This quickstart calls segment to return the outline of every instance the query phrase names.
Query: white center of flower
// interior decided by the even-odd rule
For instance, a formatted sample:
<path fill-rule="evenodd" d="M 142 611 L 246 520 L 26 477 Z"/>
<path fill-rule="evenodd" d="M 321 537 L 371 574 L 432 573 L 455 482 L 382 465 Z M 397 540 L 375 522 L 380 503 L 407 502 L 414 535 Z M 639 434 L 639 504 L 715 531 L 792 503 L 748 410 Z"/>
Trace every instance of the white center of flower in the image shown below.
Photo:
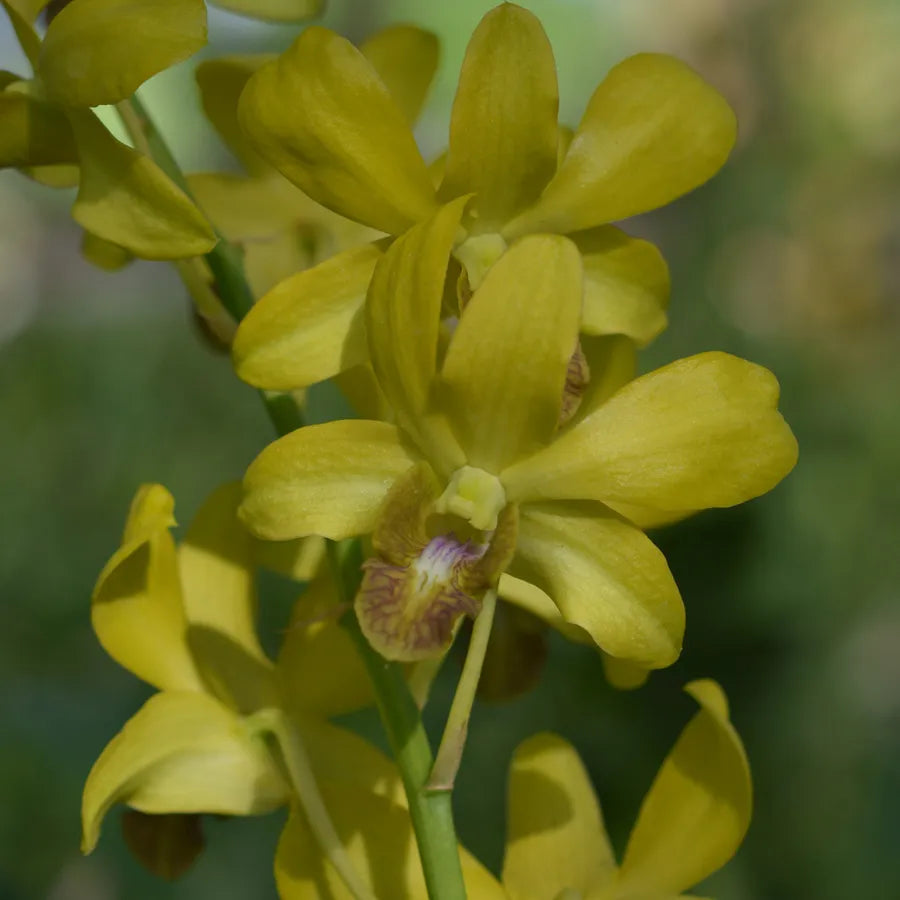
<path fill-rule="evenodd" d="M 425 593 L 439 586 L 443 586 L 450 583 L 454 567 L 459 564 L 480 558 L 487 547 L 458 542 L 453 535 L 443 535 L 431 540 L 411 566 L 415 573 L 416 590 L 421 593 Z"/>
<path fill-rule="evenodd" d="M 477 467 L 465 466 L 456 471 L 452 476 L 449 484 L 437 502 L 435 508 L 438 513 L 450 513 L 464 519 L 477 529 L 483 531 L 493 531 L 497 526 L 498 515 L 506 505 L 505 490 L 497 477 Z"/>
<path fill-rule="evenodd" d="M 507 243 L 499 233 L 485 233 L 469 237 L 455 249 L 454 254 L 465 269 L 471 291 L 477 290 L 488 271 L 507 249 Z"/>

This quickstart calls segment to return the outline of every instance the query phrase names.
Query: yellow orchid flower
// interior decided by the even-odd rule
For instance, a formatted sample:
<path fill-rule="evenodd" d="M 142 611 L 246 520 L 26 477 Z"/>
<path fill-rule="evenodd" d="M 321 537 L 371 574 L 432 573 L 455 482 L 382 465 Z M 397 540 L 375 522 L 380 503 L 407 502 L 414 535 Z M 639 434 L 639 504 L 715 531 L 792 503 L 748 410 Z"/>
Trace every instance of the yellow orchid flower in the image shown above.
<path fill-rule="evenodd" d="M 274 57 L 273 53 L 225 57 L 200 63 L 196 76 L 206 117 L 248 172 L 249 176 L 221 173 L 197 173 L 187 177 L 193 196 L 225 237 L 244 248 L 245 271 L 255 296 L 260 296 L 285 279 L 340 252 L 381 237 L 383 233 L 338 215 L 308 197 L 269 165 L 253 150 L 237 122 L 238 97 L 251 76 Z M 400 25 L 381 30 L 360 44 L 360 50 L 392 92 L 411 124 L 417 119 L 436 68 L 439 48 L 435 35 L 412 26 Z"/>
<path fill-rule="evenodd" d="M 681 734 L 660 769 L 644 801 L 630 837 L 621 866 L 617 866 L 588 775 L 575 750 L 561 738 L 546 733 L 526 740 L 516 751 L 511 768 L 508 798 L 508 833 L 502 880 L 510 900 L 673 900 L 723 866 L 736 853 L 750 823 L 752 800 L 750 773 L 742 743 L 729 719 L 726 697 L 714 680 L 691 681 L 684 689 L 702 706 Z"/>
<path fill-rule="evenodd" d="M 621 866 L 615 862 L 592 785 L 576 750 L 562 738 L 546 733 L 529 738 L 516 750 L 511 768 L 508 797 L 508 832 L 501 884 L 462 848 L 461 858 L 468 896 L 473 900 L 672 900 L 725 864 L 736 853 L 750 822 L 752 799 L 750 773 L 742 743 L 728 717 L 727 701 L 720 687 L 710 679 L 691 682 L 684 688 L 701 706 L 668 755 L 643 802 Z M 407 812 L 383 797 L 363 794 L 337 784 L 327 791 L 329 806 L 354 868 L 379 896 L 417 900 L 427 898 Z M 274 866 L 281 900 L 352 899 L 333 870 L 316 855 L 303 819 L 293 815 L 282 834 Z M 377 829 L 359 829 L 359 820 L 380 823 Z"/>
<path fill-rule="evenodd" d="M 365 706 L 371 699 L 368 680 L 349 639 L 334 619 L 330 581 L 317 577 L 297 604 L 275 665 L 262 650 L 254 629 L 255 602 L 254 571 L 259 561 L 307 578 L 320 553 L 293 544 L 265 552 L 236 519 L 240 485 L 228 484 L 212 493 L 177 547 L 169 531 L 174 524 L 172 497 L 162 485 L 144 485 L 134 499 L 121 545 L 100 574 L 92 600 L 92 625 L 103 647 L 118 663 L 158 689 L 100 754 L 86 781 L 82 803 L 83 852 L 94 849 L 103 819 L 115 802 L 152 817 L 130 817 L 126 833 L 158 872 L 177 874 L 185 860 L 154 857 L 169 845 L 160 835 L 188 837 L 193 833 L 172 814 L 214 813 L 237 815 L 264 813 L 287 802 L 292 792 L 282 767 L 276 763 L 264 740 L 265 722 L 275 716 L 286 716 L 301 736 L 318 779 L 348 779 L 362 789 L 397 793 L 397 779 L 389 762 L 360 738 L 327 722 L 326 717 Z"/>
<path fill-rule="evenodd" d="M 321 27 L 308 28 L 285 53 L 250 77 L 239 103 L 239 118 L 256 151 L 315 200 L 345 216 L 395 236 L 431 215 L 439 203 L 466 194 L 476 195 L 464 225 L 453 244 L 470 289 L 477 286 L 511 241 L 531 233 L 570 234 L 583 259 L 581 331 L 589 335 L 623 334 L 644 345 L 665 328 L 669 283 L 667 268 L 656 248 L 613 227 L 608 223 L 662 206 L 708 180 L 723 164 L 735 140 L 735 117 L 723 98 L 683 63 L 664 55 L 638 54 L 615 66 L 597 88 L 573 137 L 557 124 L 557 82 L 552 50 L 537 18 L 519 6 L 505 2 L 485 15 L 469 43 L 452 112 L 443 179 L 437 190 L 417 148 L 406 116 L 374 66 L 345 39 Z M 364 294 L 379 254 L 376 248 L 369 253 L 348 253 L 279 285 L 244 321 L 233 350 L 238 375 L 255 386 L 277 390 L 308 386 L 365 360 L 365 345 L 358 336 Z M 309 337 L 310 327 L 317 332 L 315 350 Z M 338 281 L 332 275 L 333 267 L 344 273 Z"/>
<path fill-rule="evenodd" d="M 677 362 L 635 380 L 606 399 L 601 392 L 561 429 L 559 423 L 568 366 L 578 338 L 583 267 L 577 247 L 564 236 L 540 235 L 521 238 L 494 265 L 465 308 L 441 360 L 437 357 L 445 276 L 466 200 L 452 201 L 394 243 L 377 265 L 366 305 L 366 330 L 375 375 L 396 416 L 396 424 L 355 419 L 302 428 L 266 447 L 246 472 L 241 517 L 261 537 L 280 541 L 314 533 L 336 540 L 375 532 L 376 556 L 356 605 L 364 630 L 382 652 L 395 658 L 418 658 L 442 652 L 460 615 L 478 608 L 479 592 L 505 569 L 546 592 L 567 623 L 583 630 L 602 650 L 648 669 L 668 665 L 679 655 L 684 622 L 683 604 L 663 556 L 639 528 L 609 507 L 610 502 L 675 512 L 737 504 L 770 490 L 796 463 L 796 440 L 776 409 L 779 387 L 769 371 L 723 353 L 706 353 Z M 381 583 L 389 572 L 395 587 Z"/>
<path fill-rule="evenodd" d="M 203 0 L 152 0 L 138 5 L 117 0 L 78 0 L 54 15 L 42 42 L 31 23 L 43 4 L 19 0 L 1 0 L 34 73 L 32 80 L 7 75 L 0 87 L 0 167 L 19 167 L 41 180 L 69 182 L 68 173 L 75 172 L 78 191 L 71 215 L 87 232 L 128 252 L 150 259 L 179 259 L 205 253 L 215 245 L 216 237 L 203 214 L 151 159 L 113 137 L 90 108 L 125 101 L 148 78 L 199 50 L 206 42 L 206 12 Z"/>

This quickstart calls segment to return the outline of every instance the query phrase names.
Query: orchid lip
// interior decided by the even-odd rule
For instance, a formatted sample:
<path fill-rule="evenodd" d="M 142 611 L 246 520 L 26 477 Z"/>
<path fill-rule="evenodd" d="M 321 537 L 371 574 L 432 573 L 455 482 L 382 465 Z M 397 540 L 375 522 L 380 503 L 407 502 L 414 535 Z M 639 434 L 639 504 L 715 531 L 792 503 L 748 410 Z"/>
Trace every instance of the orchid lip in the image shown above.
<path fill-rule="evenodd" d="M 363 581 L 356 599 L 356 607 L 361 626 L 372 644 L 386 657 L 401 660 L 416 660 L 440 654 L 452 640 L 458 620 L 464 615 L 476 616 L 481 602 L 472 595 L 480 592 L 469 577 L 470 571 L 486 553 L 489 545 L 459 541 L 453 533 L 433 537 L 409 565 L 399 565 L 375 558 L 365 562 Z"/>

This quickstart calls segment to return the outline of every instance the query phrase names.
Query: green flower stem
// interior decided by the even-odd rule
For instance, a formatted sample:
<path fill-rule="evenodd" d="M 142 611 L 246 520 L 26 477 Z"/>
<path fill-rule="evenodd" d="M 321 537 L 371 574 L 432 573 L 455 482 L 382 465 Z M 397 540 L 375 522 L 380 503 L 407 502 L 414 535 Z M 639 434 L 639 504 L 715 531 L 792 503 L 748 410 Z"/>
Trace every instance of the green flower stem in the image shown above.
<path fill-rule="evenodd" d="M 128 133 L 138 150 L 151 158 L 187 196 L 193 198 L 187 182 L 168 145 L 155 125 L 137 95 L 133 95 L 130 99 L 116 104 L 117 111 Z M 240 321 L 253 305 L 254 299 L 245 277 L 241 252 L 217 231 L 218 243 L 205 257 L 214 277 L 218 296 L 225 307 L 236 321 Z"/>
<path fill-rule="evenodd" d="M 271 391 L 260 391 L 259 393 L 266 407 L 269 417 L 280 437 L 303 426 L 305 422 L 302 408 L 291 394 Z"/>
<path fill-rule="evenodd" d="M 489 590 L 485 594 L 480 611 L 473 626 L 469 647 L 445 727 L 435 762 L 426 786 L 429 791 L 449 793 L 453 788 L 465 745 L 469 721 L 485 657 L 496 608 L 497 596 L 495 590 Z"/>
<path fill-rule="evenodd" d="M 354 640 L 372 681 L 382 722 L 401 773 L 430 900 L 465 900 L 466 893 L 457 846 L 450 792 L 432 793 L 426 787 L 434 760 L 418 707 L 405 681 L 402 669 L 398 664 L 387 661 L 372 648 L 361 631 L 356 616 L 351 611 L 341 621 Z M 363 552 L 358 540 L 337 544 L 329 543 L 329 554 L 340 597 L 345 602 L 351 602 L 359 585 Z"/>
<path fill-rule="evenodd" d="M 434 762 L 420 713 L 398 665 L 387 662 L 371 648 L 360 630 L 355 615 L 349 614 L 342 620 L 353 637 L 372 681 L 378 708 L 404 784 L 430 900 L 465 900 L 466 896 L 453 820 L 450 792 L 430 793 L 425 787 Z M 220 236 L 219 244 L 205 257 L 214 276 L 216 290 L 222 304 L 239 322 L 254 303 L 245 277 L 240 251 Z M 166 143 L 137 97 L 116 106 L 137 149 L 147 154 L 190 196 L 186 181 Z M 362 559 L 360 541 L 354 540 L 339 546 L 329 542 L 329 550 L 340 592 L 345 602 L 351 604 L 359 584 Z M 281 436 L 303 425 L 302 412 L 289 394 L 260 393 L 274 426 Z"/>
<path fill-rule="evenodd" d="M 310 827 L 325 855 L 356 900 L 376 900 L 375 896 L 364 883 L 355 869 L 338 835 L 318 787 L 307 752 L 297 728 L 281 710 L 275 708 L 262 710 L 249 718 L 250 727 L 270 734 L 275 738 L 280 758 L 289 777 L 295 797 L 306 817 Z"/>
<path fill-rule="evenodd" d="M 220 241 L 205 257 L 214 280 L 216 297 L 236 322 L 240 321 L 253 305 L 254 299 L 246 279 L 241 251 L 216 231 Z M 136 94 L 129 99 L 116 104 L 118 114 L 136 149 L 153 159 L 178 187 L 193 199 L 189 186 L 170 149 Z M 291 395 L 274 392 L 260 391 L 260 395 L 279 434 L 283 435 L 303 425 L 302 413 Z M 180 275 L 186 280 L 183 264 L 191 262 L 182 260 L 175 263 Z"/>

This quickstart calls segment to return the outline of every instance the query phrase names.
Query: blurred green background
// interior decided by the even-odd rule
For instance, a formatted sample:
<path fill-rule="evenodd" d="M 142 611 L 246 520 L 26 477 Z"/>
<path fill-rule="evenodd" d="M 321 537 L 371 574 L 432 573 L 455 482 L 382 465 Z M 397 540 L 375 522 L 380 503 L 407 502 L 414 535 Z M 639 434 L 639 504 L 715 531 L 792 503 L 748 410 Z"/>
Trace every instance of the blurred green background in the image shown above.
<path fill-rule="evenodd" d="M 714 347 L 743 355 L 775 370 L 783 387 L 782 407 L 801 444 L 800 466 L 773 494 L 734 510 L 710 512 L 656 534 L 685 597 L 688 625 L 683 658 L 634 694 L 608 689 L 595 654 L 554 640 L 539 688 L 511 705 L 478 707 L 456 799 L 462 840 L 495 870 L 502 858 L 504 773 L 514 744 L 531 732 L 550 728 L 570 738 L 585 756 L 620 851 L 645 789 L 693 706 L 679 689 L 690 677 L 713 676 L 725 686 L 754 771 L 757 808 L 748 838 L 735 860 L 698 891 L 725 900 L 900 898 L 900 512 L 900 5 L 894 0 L 564 0 L 523 3 L 541 16 L 557 54 L 564 121 L 574 126 L 594 85 L 614 62 L 637 50 L 669 51 L 688 61 L 729 98 L 740 120 L 740 143 L 722 174 L 694 194 L 627 227 L 659 243 L 673 270 L 672 326 L 642 358 L 643 368 Z M 182 523 L 217 483 L 237 476 L 272 435 L 256 397 L 231 374 L 227 362 L 198 339 L 180 283 L 167 265 L 139 262 L 112 276 L 93 269 L 78 256 L 79 233 L 66 214 L 71 198 L 4 171 L 0 183 L 0 899 L 109 900 L 116 898 L 275 898 L 270 861 L 281 818 L 208 822 L 208 851 L 184 880 L 169 886 L 144 873 L 125 850 L 114 812 L 92 857 L 78 855 L 80 785 L 98 752 L 149 692 L 104 655 L 89 629 L 91 584 L 117 542 L 128 503 L 138 483 L 159 480 L 173 491 Z M 444 48 L 441 70 L 418 134 L 426 154 L 440 151 L 464 42 L 490 2 L 418 3 L 408 0 L 331 0 L 325 22 L 358 40 L 385 23 L 411 21 L 439 32 Z M 143 91 L 187 170 L 233 166 L 200 114 L 190 64 L 157 77 Z M 287 47 L 296 30 L 253 23 L 213 11 L 209 54 Z M 0 24 L 0 67 L 25 72 L 6 21 Z M 449 697 L 453 672 L 449 665 L 435 695 L 438 707 Z"/>

